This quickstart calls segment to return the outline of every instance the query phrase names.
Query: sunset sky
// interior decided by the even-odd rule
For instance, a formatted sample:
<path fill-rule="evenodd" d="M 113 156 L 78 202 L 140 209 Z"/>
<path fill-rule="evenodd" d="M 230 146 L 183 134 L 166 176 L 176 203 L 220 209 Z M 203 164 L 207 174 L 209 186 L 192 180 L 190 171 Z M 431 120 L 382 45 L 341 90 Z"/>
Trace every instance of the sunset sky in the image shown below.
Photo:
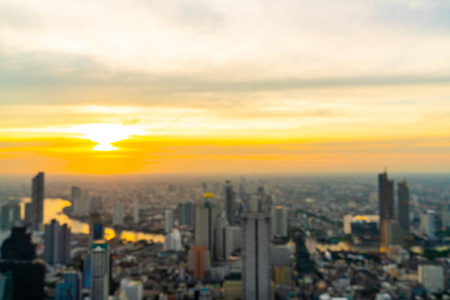
<path fill-rule="evenodd" d="M 0 174 L 23 174 L 41 171 L 57 174 L 187 174 L 192 173 L 277 174 L 344 172 L 378 172 L 386 167 L 394 172 L 448 172 L 450 165 L 450 3 L 446 0 L 306 1 L 226 0 L 212 1 L 76 0 L 56 1 L 0 0 Z"/>

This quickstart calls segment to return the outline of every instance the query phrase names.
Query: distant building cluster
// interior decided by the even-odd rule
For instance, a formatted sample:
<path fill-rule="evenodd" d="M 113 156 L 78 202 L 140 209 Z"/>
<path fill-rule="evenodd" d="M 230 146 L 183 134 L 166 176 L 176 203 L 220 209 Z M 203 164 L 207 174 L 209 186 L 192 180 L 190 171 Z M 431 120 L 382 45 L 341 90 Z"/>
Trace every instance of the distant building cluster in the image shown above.
<path fill-rule="evenodd" d="M 301 182 L 297 179 L 246 181 L 243 177 L 236 192 L 231 180 L 193 185 L 171 183 L 162 188 L 134 189 L 123 183 L 107 196 L 74 185 L 66 193 L 70 203 L 51 218 L 46 213 L 46 200 L 44 190 L 44 173 L 40 172 L 32 179 L 31 202 L 20 196 L 7 198 L 1 205 L 1 230 L 6 234 L 1 247 L 0 270 L 0 300 L 55 299 L 93 300 L 192 299 L 206 300 L 221 299 L 263 300 L 288 299 L 420 299 L 449 297 L 450 280 L 448 252 L 450 248 L 447 226 L 447 202 L 418 202 L 419 192 L 411 192 L 405 180 L 399 183 L 395 194 L 395 185 L 386 172 L 378 174 L 378 186 L 358 179 L 351 181 L 303 178 Z M 61 194 L 61 188 L 46 187 L 45 191 L 54 190 Z M 156 228 L 156 232 L 140 232 L 144 228 Z"/>

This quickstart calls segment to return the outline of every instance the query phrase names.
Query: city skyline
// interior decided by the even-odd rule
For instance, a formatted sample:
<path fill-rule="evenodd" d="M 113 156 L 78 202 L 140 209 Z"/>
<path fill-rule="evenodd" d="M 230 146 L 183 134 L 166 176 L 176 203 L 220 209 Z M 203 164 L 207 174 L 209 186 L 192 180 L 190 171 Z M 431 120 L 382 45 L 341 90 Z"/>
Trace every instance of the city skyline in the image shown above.
<path fill-rule="evenodd" d="M 165 3 L 149 3 L 137 0 L 132 3 L 111 5 L 101 0 L 89 3 L 53 1 L 47 6 L 21 1 L 6 1 L 0 15 L 0 174 L 28 174 L 41 170 L 55 174 L 203 174 L 222 173 L 273 174 L 363 172 L 377 172 L 386 165 L 391 172 L 445 172 L 450 164 L 450 122 L 450 72 L 450 35 L 448 19 L 450 4 L 444 1 L 400 1 L 393 3 L 379 0 L 367 5 L 350 1 L 311 3 L 305 1 L 272 3 L 249 1 L 244 4 L 233 1 L 208 3 L 202 1 Z"/>

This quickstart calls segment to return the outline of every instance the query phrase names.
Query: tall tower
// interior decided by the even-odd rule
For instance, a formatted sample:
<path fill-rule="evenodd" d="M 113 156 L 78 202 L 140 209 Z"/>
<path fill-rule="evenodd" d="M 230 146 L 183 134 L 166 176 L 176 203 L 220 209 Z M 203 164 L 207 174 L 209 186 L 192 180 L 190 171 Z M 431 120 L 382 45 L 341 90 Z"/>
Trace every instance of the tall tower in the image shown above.
<path fill-rule="evenodd" d="M 91 289 L 90 300 L 104 300 L 108 299 L 109 291 L 109 274 L 110 268 L 109 247 L 106 241 L 95 241 L 91 246 Z"/>
<path fill-rule="evenodd" d="M 133 220 L 134 224 L 138 224 L 139 222 L 139 210 L 140 208 L 139 197 L 137 197 L 135 196 L 133 200 Z"/>
<path fill-rule="evenodd" d="M 270 244 L 270 233 L 271 223 L 270 214 L 262 213 L 249 213 L 242 218 L 244 231 L 243 238 L 243 297 L 244 300 L 267 300 L 271 299 Z"/>
<path fill-rule="evenodd" d="M 231 227 L 235 225 L 235 193 L 232 186 L 228 180 L 226 182 L 225 192 L 226 200 L 226 216 L 227 220 Z"/>
<path fill-rule="evenodd" d="M 55 300 L 64 300 L 68 299 L 73 300 L 81 300 L 81 275 L 78 271 L 70 270 L 64 272 L 62 276 L 63 280 L 57 283 L 56 290 Z"/>
<path fill-rule="evenodd" d="M 228 224 L 227 220 L 225 216 L 222 215 L 216 218 L 215 246 L 214 253 L 215 260 L 225 261 L 227 258 L 227 230 Z"/>
<path fill-rule="evenodd" d="M 89 240 L 90 244 L 91 244 L 98 240 L 104 240 L 105 236 L 105 230 L 102 218 L 99 212 L 92 212 L 89 217 Z"/>
<path fill-rule="evenodd" d="M 215 220 L 218 214 L 218 209 L 213 203 L 213 199 L 214 195 L 211 193 L 205 193 L 204 203 L 197 203 L 195 207 L 195 246 L 203 246 L 207 248 L 212 254 L 214 250 L 214 235 L 216 224 Z"/>
<path fill-rule="evenodd" d="M 409 189 L 405 179 L 405 181 L 398 184 L 398 205 L 399 223 L 405 234 L 409 234 Z"/>
<path fill-rule="evenodd" d="M 385 220 L 390 220 L 394 219 L 394 182 L 389 180 L 386 172 L 385 172 L 378 175 L 379 183 L 379 204 L 380 224 Z"/>
<path fill-rule="evenodd" d="M 173 224 L 173 211 L 170 209 L 166 209 L 165 212 L 165 234 L 170 234 L 172 232 Z"/>
<path fill-rule="evenodd" d="M 185 225 L 192 226 L 194 223 L 194 206 L 192 202 L 184 202 L 178 204 L 178 223 L 180 226 Z"/>
<path fill-rule="evenodd" d="M 4 241 L 1 248 L 0 273 L 4 274 L 10 272 L 12 273 L 13 291 L 13 299 L 27 300 L 44 299 L 44 281 L 46 270 L 45 264 L 41 261 L 36 259 L 36 253 L 35 246 L 31 240 L 31 234 L 27 232 L 26 228 L 13 227 L 11 231 L 11 236 Z"/>
<path fill-rule="evenodd" d="M 116 201 L 114 205 L 113 218 L 113 225 L 118 226 L 123 226 L 124 222 L 123 213 L 123 205 L 120 201 Z"/>
<path fill-rule="evenodd" d="M 44 172 L 39 172 L 32 180 L 32 230 L 39 230 L 43 222 L 44 200 Z"/>
<path fill-rule="evenodd" d="M 82 192 L 81 188 L 76 186 L 72 186 L 71 193 L 71 201 L 72 205 L 74 205 L 76 201 L 82 197 Z"/>
<path fill-rule="evenodd" d="M 278 236 L 287 237 L 288 235 L 288 224 L 287 220 L 288 218 L 287 213 L 287 209 L 282 206 L 278 206 L 273 209 L 272 214 L 272 233 L 274 236 Z"/>
<path fill-rule="evenodd" d="M 71 231 L 69 227 L 65 224 L 61 226 L 54 218 L 50 224 L 45 225 L 45 241 L 44 258 L 46 262 L 50 264 L 54 264 L 58 263 L 67 265 L 70 264 L 71 236 Z"/>

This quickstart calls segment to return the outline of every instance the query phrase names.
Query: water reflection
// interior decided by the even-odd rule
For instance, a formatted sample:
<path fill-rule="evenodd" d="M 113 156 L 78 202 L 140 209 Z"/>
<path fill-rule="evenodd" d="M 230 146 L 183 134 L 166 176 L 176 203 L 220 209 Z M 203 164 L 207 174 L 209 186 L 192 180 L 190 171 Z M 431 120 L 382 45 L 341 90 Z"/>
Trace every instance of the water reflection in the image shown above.
<path fill-rule="evenodd" d="M 72 204 L 68 201 L 61 199 L 46 198 L 44 204 L 44 223 L 46 224 L 50 223 L 52 219 L 55 219 L 61 224 L 67 223 L 71 229 L 73 233 L 80 233 L 89 234 L 89 224 L 75 220 L 70 218 L 62 212 L 63 208 L 71 205 Z M 164 242 L 164 235 L 141 233 L 143 232 L 125 231 L 127 230 L 121 232 L 120 238 L 125 240 L 135 242 L 133 241 L 144 240 L 158 242 Z M 117 236 L 113 228 L 105 228 L 105 236 L 108 240 Z M 21 217 L 24 218 L 24 209 L 25 203 L 31 202 L 31 198 L 21 198 Z"/>

